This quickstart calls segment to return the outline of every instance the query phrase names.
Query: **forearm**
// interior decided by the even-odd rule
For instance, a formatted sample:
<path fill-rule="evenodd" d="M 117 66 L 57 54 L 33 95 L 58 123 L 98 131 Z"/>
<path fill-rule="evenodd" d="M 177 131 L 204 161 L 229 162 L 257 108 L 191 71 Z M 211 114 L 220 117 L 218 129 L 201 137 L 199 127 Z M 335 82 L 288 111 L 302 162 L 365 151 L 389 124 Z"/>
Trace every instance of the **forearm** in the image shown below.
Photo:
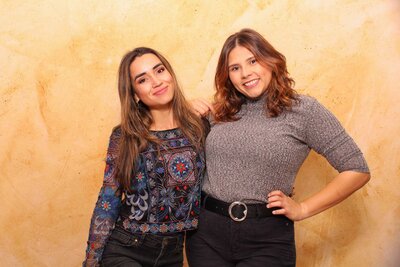
<path fill-rule="evenodd" d="M 338 175 L 325 187 L 323 189 L 304 201 L 300 203 L 302 211 L 302 215 L 300 220 L 305 219 L 312 216 L 317 214 L 339 203 L 345 199 L 368 182 L 370 178 L 370 174 L 351 171 L 344 171 Z"/>

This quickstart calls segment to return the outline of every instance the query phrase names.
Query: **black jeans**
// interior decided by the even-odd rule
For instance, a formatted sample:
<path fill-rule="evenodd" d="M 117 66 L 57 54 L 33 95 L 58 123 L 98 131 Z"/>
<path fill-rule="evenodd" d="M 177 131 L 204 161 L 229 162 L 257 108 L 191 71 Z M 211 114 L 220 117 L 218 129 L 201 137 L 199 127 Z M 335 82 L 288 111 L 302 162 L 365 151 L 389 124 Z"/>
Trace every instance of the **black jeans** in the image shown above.
<path fill-rule="evenodd" d="M 178 233 L 175 235 L 162 236 L 151 234 L 135 234 L 129 233 L 123 229 L 115 228 L 112 233 L 107 243 L 102 257 L 101 266 L 124 267 L 183 267 L 183 247 L 184 233 Z"/>
<path fill-rule="evenodd" d="M 273 216 L 262 218 L 256 218 L 246 219 L 242 222 L 236 222 L 229 218 L 207 210 L 202 207 L 199 220 L 199 227 L 197 231 L 188 232 L 186 239 L 186 253 L 190 267 L 210 267 L 214 266 L 223 267 L 251 267 L 270 266 L 274 267 L 285 266 L 295 266 L 296 262 L 296 257 L 293 222 L 284 216 Z"/>

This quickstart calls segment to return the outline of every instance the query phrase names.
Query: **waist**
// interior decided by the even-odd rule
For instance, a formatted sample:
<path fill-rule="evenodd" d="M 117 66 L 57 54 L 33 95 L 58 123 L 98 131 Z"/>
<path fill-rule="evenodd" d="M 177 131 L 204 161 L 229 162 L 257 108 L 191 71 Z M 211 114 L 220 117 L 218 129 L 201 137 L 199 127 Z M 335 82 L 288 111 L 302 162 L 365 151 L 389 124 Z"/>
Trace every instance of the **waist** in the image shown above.
<path fill-rule="evenodd" d="M 254 204 L 247 204 L 241 201 L 235 201 L 231 203 L 228 203 L 212 197 L 203 192 L 202 191 L 201 196 L 202 206 L 207 210 L 224 216 L 229 217 L 233 220 L 238 222 L 242 221 L 246 219 L 257 218 L 262 218 L 272 216 L 277 216 L 272 214 L 273 210 L 278 209 L 276 208 L 270 209 L 266 207 L 266 203 Z"/>
<path fill-rule="evenodd" d="M 156 223 L 138 221 L 129 217 L 125 214 L 121 213 L 116 223 L 116 225 L 125 230 L 132 233 L 148 233 L 156 235 L 160 235 L 164 236 L 169 235 L 180 232 L 197 229 L 198 224 L 198 220 L 197 216 L 190 217 L 180 221 L 176 221 L 154 222 Z"/>
<path fill-rule="evenodd" d="M 156 246 L 163 243 L 173 245 L 179 243 L 183 243 L 184 238 L 185 234 L 184 232 L 173 233 L 166 235 L 160 235 L 149 233 L 133 233 L 129 232 L 122 228 L 117 225 L 113 230 L 109 240 L 117 240 L 121 243 L 128 245 L 140 245 L 144 244 Z"/>

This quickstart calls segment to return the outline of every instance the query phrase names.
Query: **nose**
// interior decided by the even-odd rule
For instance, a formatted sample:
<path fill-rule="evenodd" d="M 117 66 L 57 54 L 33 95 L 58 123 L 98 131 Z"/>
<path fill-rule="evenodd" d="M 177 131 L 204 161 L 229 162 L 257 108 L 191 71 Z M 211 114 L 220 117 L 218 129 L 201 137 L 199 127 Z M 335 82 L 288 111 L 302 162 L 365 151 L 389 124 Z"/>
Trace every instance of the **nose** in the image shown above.
<path fill-rule="evenodd" d="M 251 75 L 251 72 L 249 68 L 247 67 L 243 67 L 242 66 L 241 71 L 242 78 L 246 78 Z"/>
<path fill-rule="evenodd" d="M 152 79 L 152 87 L 155 88 L 161 85 L 162 83 L 162 81 L 155 76 L 153 76 Z"/>

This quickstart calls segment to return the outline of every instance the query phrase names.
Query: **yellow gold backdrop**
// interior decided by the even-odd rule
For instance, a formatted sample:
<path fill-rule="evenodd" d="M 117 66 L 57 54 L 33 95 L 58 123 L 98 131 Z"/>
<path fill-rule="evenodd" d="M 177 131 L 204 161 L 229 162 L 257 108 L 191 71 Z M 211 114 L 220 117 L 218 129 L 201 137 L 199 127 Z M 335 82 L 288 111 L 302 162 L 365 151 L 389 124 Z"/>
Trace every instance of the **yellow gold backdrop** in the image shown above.
<path fill-rule="evenodd" d="M 0 162 L 1 166 L 0 193 L 0 266 L 79 266 L 83 259 L 91 213 L 101 184 L 106 149 L 110 132 L 119 121 L 119 103 L 116 85 L 117 68 L 122 54 L 137 46 L 150 46 L 160 51 L 171 61 L 188 98 L 200 97 L 211 98 L 213 94 L 213 78 L 218 55 L 224 41 L 231 34 L 246 26 L 256 29 L 287 57 L 289 71 L 296 81 L 296 88 L 299 92 L 315 96 L 336 115 L 364 152 L 372 172 L 372 180 L 368 185 L 340 205 L 326 212 L 296 224 L 297 266 L 400 266 L 400 156 L 399 91 L 400 61 L 400 2 L 396 0 L 326 0 L 291 1 L 287 0 L 251 1 L 210 0 L 206 1 L 78 1 L 24 1 L 2 0 L 0 4 Z M 336 173 L 324 159 L 312 153 L 300 171 L 296 185 L 296 199 L 302 199 L 324 186 Z"/>

